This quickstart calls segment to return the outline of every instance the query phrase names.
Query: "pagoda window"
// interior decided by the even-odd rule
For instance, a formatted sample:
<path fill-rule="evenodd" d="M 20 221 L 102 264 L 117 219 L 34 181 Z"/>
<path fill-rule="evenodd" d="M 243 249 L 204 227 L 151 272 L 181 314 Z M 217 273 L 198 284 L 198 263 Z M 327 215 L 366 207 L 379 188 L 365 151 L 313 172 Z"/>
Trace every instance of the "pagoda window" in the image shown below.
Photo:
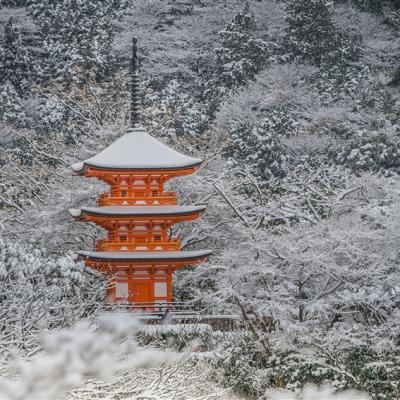
<path fill-rule="evenodd" d="M 166 297 L 167 295 L 167 283 L 165 282 L 155 282 L 154 285 L 154 293 L 155 297 Z"/>
<path fill-rule="evenodd" d="M 124 271 L 120 271 L 116 273 L 115 278 L 116 279 L 115 284 L 115 297 L 118 298 L 127 298 L 129 294 L 128 278 L 128 274 Z"/>
<path fill-rule="evenodd" d="M 125 242 L 123 243 L 127 242 L 127 236 L 123 235 L 119 237 L 120 241 L 121 242 Z"/>
<path fill-rule="evenodd" d="M 128 282 L 116 282 L 115 294 L 116 298 L 127 298 L 129 294 Z"/>
<path fill-rule="evenodd" d="M 154 236 L 154 242 L 161 242 L 161 236 Z"/>
<path fill-rule="evenodd" d="M 128 191 L 125 190 L 121 191 L 121 197 L 127 197 L 127 192 Z"/>
<path fill-rule="evenodd" d="M 151 193 L 152 198 L 153 197 L 157 197 L 158 195 L 158 190 L 152 190 Z"/>

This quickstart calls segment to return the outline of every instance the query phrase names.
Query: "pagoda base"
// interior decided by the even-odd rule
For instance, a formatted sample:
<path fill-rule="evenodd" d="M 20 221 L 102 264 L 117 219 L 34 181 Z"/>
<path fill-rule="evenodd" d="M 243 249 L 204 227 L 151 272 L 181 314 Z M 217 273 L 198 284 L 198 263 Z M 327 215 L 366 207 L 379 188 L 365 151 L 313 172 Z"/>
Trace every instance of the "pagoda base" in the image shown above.
<path fill-rule="evenodd" d="M 137 269 L 133 268 L 116 269 L 114 273 L 110 276 L 110 284 L 107 291 L 110 300 L 114 303 L 124 303 L 133 307 L 138 310 L 152 310 L 156 308 L 162 308 L 162 304 L 172 303 L 172 271 L 169 271 L 164 268 L 152 268 L 151 270 Z"/>
<path fill-rule="evenodd" d="M 109 278 L 111 282 L 108 289 L 108 297 L 115 303 L 120 302 L 131 306 L 137 310 L 156 310 L 162 308 L 162 304 L 171 304 L 173 299 L 172 292 L 172 282 L 173 272 L 184 267 L 197 264 L 205 260 L 212 253 L 206 249 L 202 251 L 159 251 L 137 252 L 88 252 L 82 251 L 78 253 L 80 259 L 84 260 L 86 266 L 101 272 Z"/>

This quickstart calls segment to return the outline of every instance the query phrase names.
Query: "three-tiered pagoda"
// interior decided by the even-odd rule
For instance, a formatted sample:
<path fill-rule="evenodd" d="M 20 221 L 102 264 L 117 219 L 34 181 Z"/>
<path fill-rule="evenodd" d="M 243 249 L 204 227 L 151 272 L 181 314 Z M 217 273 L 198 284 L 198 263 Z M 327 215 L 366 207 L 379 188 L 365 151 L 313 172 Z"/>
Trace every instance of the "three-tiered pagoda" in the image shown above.
<path fill-rule="evenodd" d="M 108 231 L 107 237 L 97 242 L 95 251 L 82 251 L 78 252 L 80 258 L 85 260 L 86 266 L 102 271 L 112 282 L 107 292 L 112 301 L 126 301 L 136 308 L 144 309 L 172 302 L 172 275 L 177 269 L 202 262 L 212 253 L 208 250 L 196 251 L 180 251 L 180 239 L 170 236 L 170 229 L 176 223 L 195 220 L 204 212 L 205 206 L 181 206 L 176 204 L 176 194 L 164 191 L 164 185 L 169 179 L 191 174 L 197 171 L 203 160 L 184 155 L 170 148 L 148 134 L 140 122 L 140 86 L 137 61 L 136 38 L 134 38 L 131 66 L 131 126 L 124 135 L 97 155 L 71 166 L 75 172 L 86 177 L 95 177 L 107 183 L 111 189 L 99 198 L 96 207 L 84 207 L 70 210 L 71 215 L 77 220 L 96 223 Z"/>

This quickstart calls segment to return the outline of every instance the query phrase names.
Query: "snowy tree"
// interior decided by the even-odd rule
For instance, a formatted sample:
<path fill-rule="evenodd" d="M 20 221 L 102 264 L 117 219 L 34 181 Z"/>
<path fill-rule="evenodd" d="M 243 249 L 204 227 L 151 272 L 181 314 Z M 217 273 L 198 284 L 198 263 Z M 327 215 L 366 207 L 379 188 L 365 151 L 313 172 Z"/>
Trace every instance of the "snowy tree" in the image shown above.
<path fill-rule="evenodd" d="M 30 2 L 30 0 L 3 0 L 1 4 L 0 5 L 0 10 L 2 6 L 7 7 L 22 7 L 27 6 Z"/>
<path fill-rule="evenodd" d="M 333 155 L 339 162 L 349 166 L 356 171 L 372 170 L 384 174 L 390 174 L 394 172 L 399 172 L 400 163 L 399 165 L 400 155 L 398 138 L 391 132 L 375 132 L 369 133 L 362 131 L 352 139 L 345 144 L 339 152 Z"/>
<path fill-rule="evenodd" d="M 67 211 L 71 205 L 95 205 L 95 199 L 105 186 L 94 180 L 71 175 L 68 165 L 102 150 L 127 129 L 128 102 L 125 74 L 114 71 L 117 59 L 125 66 L 133 33 L 140 38 L 143 84 L 143 123 L 153 135 L 182 152 L 205 160 L 197 174 L 167 183 L 179 193 L 179 204 L 208 205 L 202 220 L 173 226 L 173 234 L 181 234 L 183 249 L 211 248 L 215 254 L 200 267 L 182 269 L 174 276 L 175 300 L 192 302 L 202 313 L 232 314 L 239 319 L 234 332 L 209 334 L 200 360 L 209 359 L 214 372 L 207 379 L 238 388 L 257 398 L 272 398 L 277 387 L 290 398 L 342 398 L 342 390 L 355 389 L 368 393 L 373 399 L 397 400 L 400 387 L 398 264 L 399 200 L 399 107 L 398 82 L 399 14 L 395 1 L 355 0 L 253 1 L 238 13 L 238 1 L 188 1 L 138 0 L 121 16 L 125 4 L 118 1 L 33 1 L 27 15 L 24 1 L 10 1 L 0 12 L 0 21 L 22 45 L 9 47 L 10 59 L 24 53 L 27 45 L 35 72 L 35 84 L 21 92 L 11 74 L 1 82 L 0 218 L 5 227 L 1 243 L 8 275 L 0 279 L 5 299 L 0 305 L 6 326 L 0 349 L 0 368 L 4 377 L 4 360 L 14 339 L 26 355 L 39 349 L 32 336 L 44 325 L 50 328 L 70 324 L 98 309 L 103 282 L 71 258 L 69 251 L 91 247 L 105 232 L 92 224 L 72 223 Z M 203 388 L 191 363 L 187 372 L 167 369 L 118 373 L 113 383 L 90 380 L 69 396 L 73 399 L 112 398 L 116 394 L 157 398 L 201 397 Z M 110 356 L 107 347 L 97 352 L 95 331 L 85 334 L 87 327 L 60 335 L 70 344 L 77 333 L 81 353 L 96 361 L 94 354 Z M 50 388 L 53 372 L 64 377 L 53 359 L 64 360 L 65 354 L 86 367 L 85 361 L 71 353 L 54 337 L 61 354 L 50 350 L 41 361 L 54 367 L 47 375 L 31 374 Z M 22 363 L 13 380 L 25 389 L 26 364 Z M 333 389 L 302 390 L 307 383 L 322 385 L 329 381 Z M 150 344 L 166 344 L 165 335 L 148 335 Z M 53 378 L 59 389 L 66 381 Z M 10 14 L 16 22 L 7 25 Z M 16 26 L 23 26 L 22 36 Z"/>
<path fill-rule="evenodd" d="M 398 0 L 352 0 L 350 1 L 363 10 L 369 11 L 375 13 L 380 13 L 386 9 L 400 8 L 399 7 L 399 5 Z"/>
<path fill-rule="evenodd" d="M 143 116 L 145 123 L 151 131 L 161 132 L 162 136 L 192 136 L 200 134 L 206 129 L 209 122 L 207 117 L 204 103 L 193 97 L 176 79 L 169 81 L 162 90 L 156 90 L 151 86 L 145 89 L 143 107 Z"/>
<path fill-rule="evenodd" d="M 332 10 L 333 2 L 330 0 L 302 0 L 298 1 L 294 0 L 289 0 L 287 4 L 287 10 L 288 14 L 287 19 L 288 24 L 287 33 L 287 45 L 292 51 L 294 56 L 311 62 L 317 65 L 326 64 L 341 64 L 354 57 L 355 53 L 355 49 L 352 38 L 343 33 L 337 31 L 332 20 L 333 8 Z"/>
<path fill-rule="evenodd" d="M 42 44 L 47 56 L 43 63 L 44 79 L 66 78 L 79 81 L 81 75 L 93 69 L 100 77 L 108 74 L 112 66 L 113 55 L 111 51 L 111 46 L 113 38 L 113 26 L 123 5 L 123 1 L 115 1 L 109 0 L 104 2 L 92 1 L 81 2 L 77 0 L 56 2 L 51 0 L 41 1 L 34 1 L 30 4 L 29 11 L 39 28 L 42 39 Z"/>
<path fill-rule="evenodd" d="M 13 85 L 19 96 L 26 96 L 29 92 L 32 81 L 32 61 L 28 52 L 22 41 L 22 37 L 20 31 L 15 27 L 13 19 L 11 17 L 5 26 L 5 31 L 0 50 L 0 68 L 2 72 L 0 76 L 0 84 L 4 86 L 7 82 Z"/>
<path fill-rule="evenodd" d="M 220 45 L 215 48 L 216 58 L 216 83 L 227 89 L 236 88 L 245 84 L 250 80 L 254 79 L 256 73 L 264 67 L 268 58 L 268 47 L 266 42 L 262 39 L 256 37 L 256 21 L 254 13 L 252 12 L 248 3 L 242 8 L 218 35 L 220 39 Z"/>
<path fill-rule="evenodd" d="M 269 180 L 280 177 L 284 174 L 284 166 L 286 158 L 285 150 L 280 140 L 283 135 L 293 133 L 295 126 L 285 118 L 285 114 L 278 110 L 274 110 L 269 117 L 260 126 L 256 126 L 246 123 L 239 125 L 236 129 L 231 132 L 231 144 L 226 150 L 231 164 L 239 169 L 252 173 L 263 185 L 267 184 Z"/>
<path fill-rule="evenodd" d="M 13 86 L 10 82 L 6 82 L 2 85 L 0 85 L 0 120 L 6 123 L 13 124 L 17 122 L 22 124 L 25 118 L 22 104 L 22 100 Z"/>

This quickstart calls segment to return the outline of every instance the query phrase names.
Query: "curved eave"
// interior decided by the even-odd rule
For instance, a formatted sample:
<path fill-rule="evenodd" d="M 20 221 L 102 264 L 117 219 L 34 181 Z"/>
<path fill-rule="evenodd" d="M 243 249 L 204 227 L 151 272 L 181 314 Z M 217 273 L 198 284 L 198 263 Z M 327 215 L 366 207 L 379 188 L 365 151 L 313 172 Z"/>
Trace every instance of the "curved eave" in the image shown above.
<path fill-rule="evenodd" d="M 89 158 L 71 166 L 76 173 L 81 173 L 87 170 L 99 171 L 130 171 L 134 172 L 141 171 L 179 171 L 194 168 L 202 163 L 202 160 L 181 153 L 168 146 L 147 133 L 143 127 L 138 127 L 134 128 L 129 128 L 126 133 L 100 152 Z"/>
<path fill-rule="evenodd" d="M 82 259 L 100 262 L 111 262 L 115 263 L 122 262 L 160 262 L 181 263 L 204 259 L 208 257 L 213 253 L 209 250 L 203 250 L 199 251 L 168 251 L 128 252 L 94 252 L 82 251 L 78 252 L 78 257 Z"/>
<path fill-rule="evenodd" d="M 79 209 L 70 209 L 69 211 L 72 216 L 77 219 L 81 219 L 87 215 L 97 217 L 97 216 L 109 218 L 122 217 L 126 218 L 131 217 L 131 218 L 148 217 L 158 218 L 169 217 L 175 217 L 194 216 L 202 214 L 205 210 L 207 206 L 195 206 L 191 207 L 187 206 L 144 206 L 123 206 L 119 207 L 109 206 L 97 207 L 90 208 L 90 207 Z"/>
<path fill-rule="evenodd" d="M 172 172 L 184 171 L 190 169 L 195 169 L 200 166 L 203 162 L 203 160 L 199 160 L 198 162 L 182 166 L 169 166 L 161 167 L 157 166 L 141 167 L 132 167 L 132 166 L 124 168 L 116 167 L 109 167 L 92 165 L 87 163 L 77 163 L 70 166 L 71 169 L 77 174 L 84 174 L 87 170 L 103 171 L 128 172 L 145 173 L 149 171 L 153 172 L 155 171 L 165 173 Z"/>

